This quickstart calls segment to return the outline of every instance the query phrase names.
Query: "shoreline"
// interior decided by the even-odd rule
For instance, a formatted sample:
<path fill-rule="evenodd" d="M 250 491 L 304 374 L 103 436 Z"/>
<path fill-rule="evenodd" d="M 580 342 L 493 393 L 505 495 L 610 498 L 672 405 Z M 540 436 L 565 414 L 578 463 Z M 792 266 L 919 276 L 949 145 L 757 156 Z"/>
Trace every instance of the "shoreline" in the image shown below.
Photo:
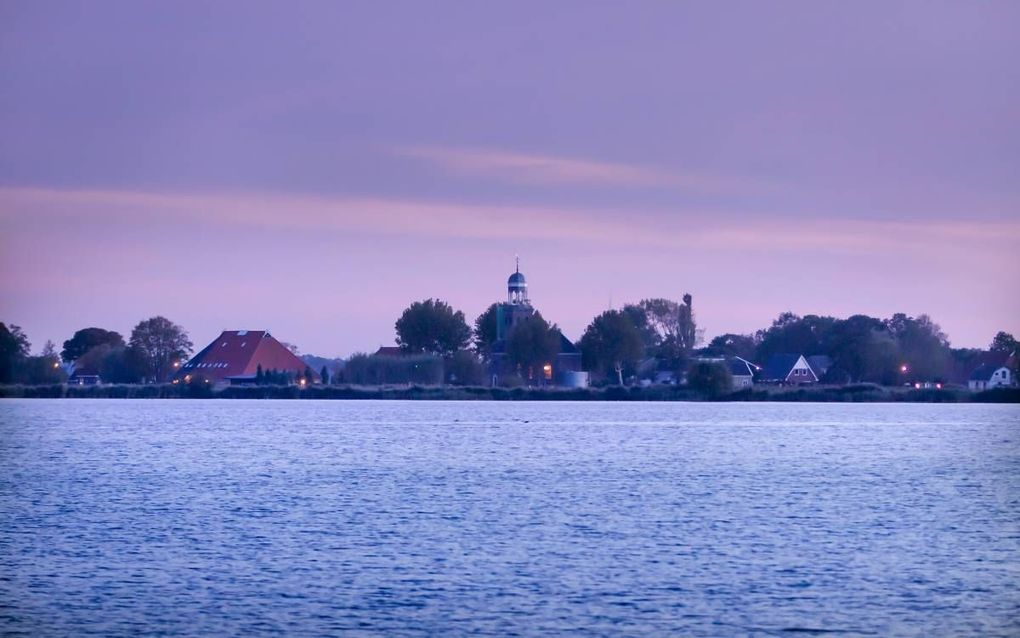
<path fill-rule="evenodd" d="M 888 387 L 866 384 L 801 388 L 769 386 L 728 393 L 712 394 L 687 388 L 670 386 L 585 388 L 575 389 L 553 388 L 512 388 L 469 386 L 358 386 L 352 385 L 299 387 L 295 386 L 234 386 L 216 390 L 206 386 L 162 384 L 151 385 L 113 385 L 91 386 L 59 385 L 30 386 L 16 385 L 0 386 L 0 399 L 6 398 L 217 399 L 411 400 L 482 401 L 578 401 L 735 402 L 916 403 L 1020 403 L 1020 388 L 1004 388 L 975 392 L 963 388 L 923 389 Z"/>

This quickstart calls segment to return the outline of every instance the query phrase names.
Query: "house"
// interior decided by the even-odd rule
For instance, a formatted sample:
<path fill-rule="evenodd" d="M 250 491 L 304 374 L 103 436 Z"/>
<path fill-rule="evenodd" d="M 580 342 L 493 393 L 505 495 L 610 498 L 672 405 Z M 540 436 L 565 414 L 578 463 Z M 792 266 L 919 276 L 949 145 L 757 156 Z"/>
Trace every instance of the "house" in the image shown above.
<path fill-rule="evenodd" d="M 516 370 L 508 359 L 506 349 L 507 339 L 513 327 L 522 321 L 534 315 L 535 311 L 528 297 L 528 286 L 525 276 L 519 271 L 519 261 L 517 269 L 508 279 L 507 301 L 496 305 L 496 340 L 491 344 L 490 351 L 491 360 L 489 373 L 494 385 L 504 379 L 519 373 L 526 383 L 542 385 L 555 384 L 573 387 L 584 387 L 588 385 L 588 374 L 582 370 L 580 350 L 559 331 L 558 352 L 538 370 Z"/>
<path fill-rule="evenodd" d="M 732 387 L 734 391 L 751 388 L 753 385 L 753 379 L 757 366 L 740 357 L 728 357 L 725 362 L 732 378 Z"/>
<path fill-rule="evenodd" d="M 68 376 L 67 385 L 100 385 L 102 381 L 97 370 L 91 368 L 91 367 L 72 364 L 67 371 Z"/>
<path fill-rule="evenodd" d="M 1017 384 L 1017 380 L 1011 369 L 1004 363 L 1000 365 L 990 364 L 986 363 L 979 366 L 972 372 L 968 381 L 968 386 L 971 391 L 979 391 L 1001 387 L 1015 387 Z"/>
<path fill-rule="evenodd" d="M 99 376 L 98 366 L 94 360 L 83 365 L 81 360 L 79 361 L 72 361 L 65 367 L 64 371 L 67 375 L 67 386 L 98 386 L 103 384 L 103 380 Z M 84 360 L 92 357 L 83 357 Z"/>
<path fill-rule="evenodd" d="M 205 382 L 220 386 L 254 384 L 259 370 L 266 372 L 274 371 L 301 378 L 305 382 L 318 383 L 320 379 L 315 370 L 309 370 L 308 365 L 267 331 L 236 330 L 224 332 L 181 367 L 175 376 L 173 383 Z"/>
<path fill-rule="evenodd" d="M 761 380 L 768 383 L 789 384 L 804 384 L 817 383 L 819 378 L 802 354 L 779 353 L 771 355 L 762 372 Z"/>
<path fill-rule="evenodd" d="M 806 357 L 806 361 L 819 381 L 823 379 L 830 368 L 832 367 L 833 363 L 832 359 L 826 355 L 813 355 Z"/>

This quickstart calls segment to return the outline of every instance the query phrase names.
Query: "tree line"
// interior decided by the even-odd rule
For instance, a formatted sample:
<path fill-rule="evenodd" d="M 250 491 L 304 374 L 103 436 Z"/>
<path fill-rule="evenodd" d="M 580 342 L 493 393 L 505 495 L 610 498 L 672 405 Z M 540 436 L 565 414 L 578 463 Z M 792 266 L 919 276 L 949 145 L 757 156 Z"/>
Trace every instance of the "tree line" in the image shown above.
<path fill-rule="evenodd" d="M 444 301 L 432 298 L 411 303 L 395 322 L 396 343 L 405 356 L 401 358 L 360 353 L 353 356 L 335 381 L 365 384 L 413 382 L 473 385 L 485 382 L 485 367 L 494 360 L 493 346 L 497 343 L 499 303 L 490 304 L 469 327 L 464 313 L 453 308 Z M 576 344 L 582 355 L 583 366 L 598 379 L 614 379 L 621 384 L 632 374 L 639 361 L 651 357 L 664 369 L 684 370 L 700 337 L 693 311 L 691 294 L 678 301 L 661 298 L 647 299 L 619 310 L 608 310 L 594 319 Z M 505 336 L 502 352 L 513 370 L 534 370 L 553 360 L 561 348 L 561 332 L 556 324 L 548 322 L 537 310 L 516 322 Z M 510 377 L 508 384 L 521 383 L 523 379 Z M 407 357 L 425 357 L 415 362 Z"/>
<path fill-rule="evenodd" d="M 737 356 L 764 364 L 773 354 L 782 353 L 828 356 L 833 362 L 821 381 L 831 383 L 849 383 L 866 382 L 893 385 L 917 381 L 949 381 L 954 378 L 965 378 L 987 352 L 1009 355 L 1018 350 L 1017 340 L 1009 333 L 999 332 L 993 338 L 987 350 L 951 347 L 948 337 L 937 323 L 925 314 L 914 317 L 899 312 L 886 319 L 857 315 L 842 319 L 829 316 L 809 315 L 801 316 L 788 312 L 779 315 L 771 326 L 751 334 L 725 334 L 715 337 L 702 352 L 707 355 L 722 356 Z"/>
<path fill-rule="evenodd" d="M 750 334 L 722 334 L 702 346 L 702 331 L 697 324 L 691 295 L 685 294 L 678 300 L 651 298 L 606 311 L 593 318 L 575 344 L 582 354 L 582 364 L 597 384 L 624 384 L 632 380 L 652 378 L 665 371 L 680 377 L 693 373 L 693 379 L 708 386 L 723 385 L 701 361 L 705 358 L 738 356 L 763 366 L 773 354 L 827 355 L 833 362 L 821 381 L 838 384 L 865 382 L 894 385 L 916 380 L 943 381 L 967 375 L 987 351 L 952 347 L 943 330 L 927 315 L 912 317 L 899 312 L 886 320 L 858 314 L 845 319 L 816 315 L 780 314 L 769 327 Z M 412 302 L 395 321 L 395 341 L 404 356 L 391 357 L 362 353 L 352 355 L 342 368 L 331 372 L 324 364 L 320 376 L 323 383 L 372 385 L 385 384 L 440 384 L 481 385 L 487 382 L 486 366 L 493 361 L 497 332 L 498 304 L 492 304 L 469 325 L 464 314 L 438 298 Z M 58 354 L 54 343 L 47 342 L 40 355 L 32 357 L 30 341 L 19 326 L 0 323 L 0 383 L 51 384 L 67 380 L 61 361 L 94 374 L 111 383 L 167 382 L 194 348 L 186 331 L 166 318 L 158 316 L 138 322 L 127 341 L 118 332 L 92 327 L 76 331 Z M 525 369 L 551 361 L 560 349 L 560 330 L 536 312 L 516 323 L 505 337 L 503 353 L 514 368 Z M 255 382 L 268 385 L 293 383 L 313 378 L 310 369 L 303 374 L 262 371 Z M 1009 355 L 1019 350 L 1016 338 L 1001 331 L 992 340 L 988 350 Z"/>
<path fill-rule="evenodd" d="M 191 354 L 193 347 L 187 332 L 183 328 L 162 316 L 157 316 L 138 322 L 127 341 L 118 332 L 95 327 L 84 328 L 75 332 L 71 338 L 63 342 L 62 350 L 57 353 L 55 344 L 47 340 L 40 355 L 32 357 L 29 339 L 18 325 L 0 323 L 0 383 L 46 384 L 61 383 L 68 379 L 61 362 L 72 365 L 78 373 L 98 374 L 104 381 L 116 383 L 168 382 L 178 368 Z"/>

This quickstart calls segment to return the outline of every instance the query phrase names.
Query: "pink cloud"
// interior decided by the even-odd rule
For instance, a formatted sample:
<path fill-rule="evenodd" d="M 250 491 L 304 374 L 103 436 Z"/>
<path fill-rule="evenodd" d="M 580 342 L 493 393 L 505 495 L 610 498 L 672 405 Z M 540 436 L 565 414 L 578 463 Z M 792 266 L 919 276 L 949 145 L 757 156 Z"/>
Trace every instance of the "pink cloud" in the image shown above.
<path fill-rule="evenodd" d="M 394 155 L 421 160 L 446 172 L 463 175 L 495 178 L 504 181 L 529 184 L 597 184 L 636 187 L 664 187 L 697 190 L 716 191 L 738 188 L 742 190 L 753 189 L 757 190 L 772 189 L 773 185 L 760 180 L 742 179 L 673 171 L 627 164 L 536 154 L 528 154 L 486 149 L 449 148 L 426 146 L 393 148 Z"/>

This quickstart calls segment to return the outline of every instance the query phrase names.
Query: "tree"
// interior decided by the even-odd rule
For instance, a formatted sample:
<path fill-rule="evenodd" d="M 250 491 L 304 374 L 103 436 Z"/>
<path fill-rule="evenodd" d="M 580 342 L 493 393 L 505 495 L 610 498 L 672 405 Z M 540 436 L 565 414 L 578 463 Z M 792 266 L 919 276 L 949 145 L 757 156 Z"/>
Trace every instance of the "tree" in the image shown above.
<path fill-rule="evenodd" d="M 727 367 L 719 363 L 702 361 L 694 364 L 688 374 L 688 387 L 703 392 L 712 397 L 717 397 L 732 391 L 732 376 Z"/>
<path fill-rule="evenodd" d="M 830 337 L 831 348 L 830 355 L 833 359 L 834 374 L 838 374 L 852 382 L 866 381 L 890 385 L 895 383 L 898 375 L 900 356 L 896 339 L 881 320 L 864 315 L 854 315 L 845 320 L 837 322 Z"/>
<path fill-rule="evenodd" d="M 256 373 L 255 380 L 256 385 L 264 385 L 266 382 L 266 376 L 261 364 L 261 363 L 257 364 L 257 369 Z"/>
<path fill-rule="evenodd" d="M 907 365 L 909 378 L 928 381 L 933 380 L 943 380 L 948 376 L 952 363 L 952 359 L 948 339 L 939 326 L 923 313 L 916 318 L 910 317 L 903 313 L 898 313 L 884 322 L 889 332 L 896 341 L 900 356 L 899 366 Z"/>
<path fill-rule="evenodd" d="M 322 385 L 328 385 L 330 382 L 330 374 L 328 369 L 326 365 L 324 364 L 321 369 L 320 372 L 321 381 Z"/>
<path fill-rule="evenodd" d="M 404 350 L 411 353 L 428 353 L 449 356 L 467 345 L 471 335 L 471 331 L 466 322 L 463 312 L 454 310 L 446 303 L 437 299 L 428 299 L 421 302 L 415 302 L 405 309 L 395 325 L 397 335 L 396 342 Z"/>
<path fill-rule="evenodd" d="M 69 363 L 76 361 L 82 356 L 94 348 L 101 345 L 108 345 L 114 347 L 125 345 L 123 338 L 119 333 L 95 327 L 91 327 L 76 331 L 70 340 L 64 341 L 61 356 L 64 361 Z"/>
<path fill-rule="evenodd" d="M 498 330 L 498 304 L 493 303 L 480 315 L 476 319 L 474 323 L 473 336 L 473 347 L 478 356 L 487 361 L 491 358 L 491 346 L 497 340 Z"/>
<path fill-rule="evenodd" d="M 0 321 L 0 383 L 13 383 L 16 379 L 19 368 L 29 355 L 30 349 L 30 343 L 20 327 L 12 324 L 8 326 Z"/>
<path fill-rule="evenodd" d="M 30 356 L 22 360 L 16 378 L 18 382 L 31 385 L 52 384 L 59 384 L 66 381 L 66 375 L 60 366 L 59 359 L 55 356 L 39 355 L 41 356 Z"/>
<path fill-rule="evenodd" d="M 679 370 L 685 367 L 691 352 L 699 340 L 699 334 L 693 312 L 691 294 L 685 294 L 680 302 L 662 298 L 644 299 L 638 305 L 644 310 L 648 323 L 659 335 L 658 357 L 668 368 Z"/>
<path fill-rule="evenodd" d="M 641 336 L 644 347 L 645 353 L 653 357 L 656 353 L 656 348 L 661 344 L 662 338 L 657 330 L 649 321 L 648 315 L 645 310 L 640 305 L 632 304 L 627 304 L 620 311 L 628 317 L 639 332 Z"/>
<path fill-rule="evenodd" d="M 989 351 L 1007 354 L 1011 354 L 1015 353 L 1020 345 L 1013 335 L 1004 331 L 1000 331 L 995 336 L 989 346 Z"/>
<path fill-rule="evenodd" d="M 47 340 L 44 345 L 41 356 L 51 358 L 57 360 L 58 356 L 55 349 L 55 343 L 51 340 Z"/>
<path fill-rule="evenodd" d="M 75 361 L 75 367 L 76 373 L 97 374 L 105 383 L 137 383 L 141 382 L 146 373 L 146 363 L 136 349 L 122 345 L 113 345 L 106 343 L 94 347 Z"/>
<path fill-rule="evenodd" d="M 758 331 L 755 336 L 758 346 L 756 355 L 759 362 L 765 363 L 775 353 L 798 353 L 807 356 L 819 354 L 828 354 L 831 333 L 838 322 L 835 318 L 826 316 L 808 315 L 801 317 L 791 312 L 786 312 L 779 315 L 768 329 Z"/>
<path fill-rule="evenodd" d="M 534 378 L 536 369 L 541 369 L 545 364 L 550 364 L 559 351 L 559 332 L 555 325 L 550 326 L 539 313 L 534 314 L 519 321 L 512 328 L 507 338 L 506 349 L 507 359 L 527 378 Z"/>
<path fill-rule="evenodd" d="M 580 341 L 580 347 L 585 366 L 605 376 L 609 370 L 615 371 L 618 384 L 623 386 L 623 370 L 633 369 L 644 353 L 644 342 L 641 331 L 635 326 L 629 313 L 622 311 L 608 310 L 595 318 L 585 331 Z"/>
<path fill-rule="evenodd" d="M 485 377 L 485 372 L 477 356 L 469 350 L 460 350 L 444 362 L 446 379 L 454 385 L 482 385 Z"/>
<path fill-rule="evenodd" d="M 136 352 L 144 366 L 144 371 L 158 383 L 166 382 L 175 370 L 174 364 L 186 359 L 192 352 L 193 345 L 184 329 L 161 315 L 143 321 L 136 325 L 131 334 L 130 347 Z"/>
<path fill-rule="evenodd" d="M 744 335 L 727 333 L 713 338 L 704 350 L 704 354 L 711 356 L 733 356 L 740 357 L 751 362 L 755 359 L 756 351 L 759 345 L 756 339 L 751 335 Z"/>

